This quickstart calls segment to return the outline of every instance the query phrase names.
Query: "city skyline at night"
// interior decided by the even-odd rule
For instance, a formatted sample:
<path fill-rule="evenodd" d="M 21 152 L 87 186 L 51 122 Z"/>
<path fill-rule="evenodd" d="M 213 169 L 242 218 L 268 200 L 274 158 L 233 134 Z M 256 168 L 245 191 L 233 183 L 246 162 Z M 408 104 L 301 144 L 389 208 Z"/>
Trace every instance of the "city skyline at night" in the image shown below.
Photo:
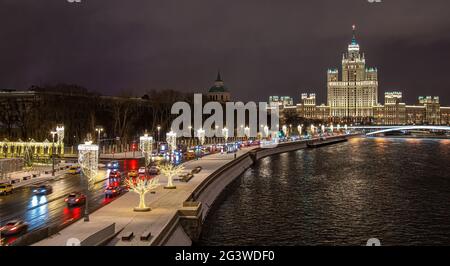
<path fill-rule="evenodd" d="M 11 29 L 1 32 L 0 55 L 3 63 L 0 67 L 0 88 L 24 90 L 31 86 L 62 83 L 76 84 L 105 95 L 130 95 L 141 96 L 149 89 L 173 89 L 185 92 L 200 92 L 209 87 L 211 78 L 219 67 L 237 100 L 265 100 L 271 95 L 292 95 L 298 99 L 298 91 L 314 90 L 320 102 L 326 102 L 326 70 L 336 62 L 336 55 L 341 53 L 350 39 L 350 25 L 357 25 L 359 42 L 374 65 L 379 68 L 379 92 L 403 90 L 406 102 L 414 102 L 420 95 L 439 95 L 443 105 L 449 105 L 449 86 L 444 77 L 450 70 L 447 62 L 450 55 L 447 31 L 448 18 L 439 7 L 449 4 L 440 0 L 424 6 L 421 1 L 385 1 L 380 4 L 359 0 L 341 2 L 324 0 L 312 2 L 305 6 L 292 2 L 273 7 L 263 1 L 258 4 L 240 3 L 228 5 L 221 1 L 193 1 L 189 3 L 177 3 L 179 10 L 170 12 L 174 2 L 170 1 L 150 3 L 135 1 L 124 7 L 117 1 L 109 1 L 107 6 L 97 2 L 69 3 L 65 1 L 55 1 L 44 6 L 28 0 L 18 1 L 6 1 L 0 17 L 2 25 L 11 25 Z M 339 16 L 345 10 L 353 10 L 350 16 Z M 314 16 L 319 10 L 325 14 L 320 20 Z M 251 23 L 243 23 L 250 13 L 252 17 Z"/>

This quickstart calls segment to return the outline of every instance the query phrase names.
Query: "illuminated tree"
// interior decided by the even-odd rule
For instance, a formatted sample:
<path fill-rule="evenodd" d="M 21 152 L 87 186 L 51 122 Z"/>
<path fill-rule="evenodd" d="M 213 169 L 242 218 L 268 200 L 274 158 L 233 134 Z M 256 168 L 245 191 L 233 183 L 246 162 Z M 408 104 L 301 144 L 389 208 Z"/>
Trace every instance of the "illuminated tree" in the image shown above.
<path fill-rule="evenodd" d="M 177 187 L 173 185 L 173 177 L 180 175 L 184 170 L 184 166 L 182 165 L 180 165 L 176 166 L 169 163 L 170 164 L 164 164 L 160 166 L 160 170 L 162 174 L 166 176 L 168 180 L 167 183 L 167 185 L 163 188 L 168 189 L 174 189 Z"/>
<path fill-rule="evenodd" d="M 139 194 L 140 199 L 139 206 L 134 208 L 134 211 L 151 211 L 150 207 L 147 207 L 145 203 L 145 195 L 152 190 L 159 186 L 159 178 L 155 178 L 147 179 L 143 177 L 139 177 L 135 179 L 131 178 L 126 178 L 125 183 L 130 189 L 130 190 L 138 194 Z"/>

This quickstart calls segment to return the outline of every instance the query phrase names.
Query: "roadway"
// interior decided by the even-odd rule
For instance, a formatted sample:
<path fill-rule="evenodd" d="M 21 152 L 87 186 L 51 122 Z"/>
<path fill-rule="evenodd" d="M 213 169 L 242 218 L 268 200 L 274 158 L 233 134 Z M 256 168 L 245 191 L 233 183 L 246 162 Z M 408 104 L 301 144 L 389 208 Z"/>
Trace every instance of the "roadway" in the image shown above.
<path fill-rule="evenodd" d="M 47 226 L 61 226 L 79 219 L 83 217 L 84 211 L 84 205 L 69 208 L 64 201 L 65 197 L 70 193 L 76 191 L 82 192 L 88 196 L 88 205 L 90 210 L 94 210 L 114 200 L 116 198 L 108 199 L 104 197 L 104 190 L 110 181 L 105 177 L 109 176 L 109 170 L 101 170 L 104 180 L 95 184 L 87 191 L 84 177 L 80 174 L 73 175 L 66 174 L 54 180 L 41 182 L 53 186 L 53 190 L 52 194 L 39 196 L 33 194 L 33 190 L 36 185 L 30 186 L 25 186 L 14 190 L 13 194 L 5 196 L 0 196 L 0 226 L 11 220 L 18 219 L 25 221 L 29 224 L 28 233 Z M 129 169 L 139 169 L 139 160 L 125 160 L 120 162 L 119 170 L 122 172 L 122 176 L 126 175 Z M 6 238 L 6 242 L 10 243 L 16 240 L 18 236 Z"/>

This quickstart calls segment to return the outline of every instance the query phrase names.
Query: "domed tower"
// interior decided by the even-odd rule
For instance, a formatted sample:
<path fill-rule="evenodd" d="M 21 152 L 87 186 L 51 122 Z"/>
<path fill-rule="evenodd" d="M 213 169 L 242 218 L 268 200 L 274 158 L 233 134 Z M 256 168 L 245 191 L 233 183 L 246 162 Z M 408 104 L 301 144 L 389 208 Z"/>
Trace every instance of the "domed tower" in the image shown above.
<path fill-rule="evenodd" d="M 216 81 L 215 79 L 214 85 L 209 90 L 207 94 L 207 97 L 208 101 L 215 101 L 223 103 L 230 101 L 231 95 L 227 88 L 225 86 L 221 76 L 220 71 L 218 71 Z"/>

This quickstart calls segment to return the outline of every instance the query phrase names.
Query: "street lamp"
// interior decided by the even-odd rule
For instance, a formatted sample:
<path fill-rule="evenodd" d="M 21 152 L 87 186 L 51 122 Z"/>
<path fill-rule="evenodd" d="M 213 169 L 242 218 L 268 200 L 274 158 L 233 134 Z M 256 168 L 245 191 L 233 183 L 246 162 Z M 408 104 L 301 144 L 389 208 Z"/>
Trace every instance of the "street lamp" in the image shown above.
<path fill-rule="evenodd" d="M 199 140 L 201 145 L 203 146 L 203 145 L 205 141 L 205 130 L 204 130 L 201 128 L 197 130 L 197 136 Z"/>
<path fill-rule="evenodd" d="M 222 130 L 222 134 L 224 138 L 225 144 L 226 145 L 229 134 L 228 136 L 228 130 L 225 126 Z"/>
<path fill-rule="evenodd" d="M 247 139 L 250 137 L 250 129 L 247 125 L 244 130 L 244 133 Z"/>
<path fill-rule="evenodd" d="M 158 125 L 157 128 L 158 133 L 158 137 L 157 138 L 159 142 L 160 140 L 160 134 L 161 126 Z"/>
<path fill-rule="evenodd" d="M 268 138 L 269 136 L 269 128 L 266 124 L 264 127 L 264 132 L 265 138 Z"/>
<path fill-rule="evenodd" d="M 55 154 L 54 156 L 55 150 L 55 135 L 58 133 L 55 131 L 51 131 L 50 133 L 52 136 L 52 176 L 55 176 Z"/>
<path fill-rule="evenodd" d="M 91 140 L 84 143 L 86 144 L 80 144 L 78 147 L 78 162 L 81 168 L 82 173 L 88 178 L 85 179 L 86 185 L 86 195 L 84 215 L 84 221 L 89 222 L 88 196 L 90 185 L 95 183 L 98 172 L 98 145 L 92 144 Z"/>
<path fill-rule="evenodd" d="M 97 126 L 95 129 L 95 130 L 98 134 L 97 143 L 98 141 L 99 153 L 100 153 L 101 136 L 102 131 L 103 133 L 104 128 L 101 126 Z"/>

